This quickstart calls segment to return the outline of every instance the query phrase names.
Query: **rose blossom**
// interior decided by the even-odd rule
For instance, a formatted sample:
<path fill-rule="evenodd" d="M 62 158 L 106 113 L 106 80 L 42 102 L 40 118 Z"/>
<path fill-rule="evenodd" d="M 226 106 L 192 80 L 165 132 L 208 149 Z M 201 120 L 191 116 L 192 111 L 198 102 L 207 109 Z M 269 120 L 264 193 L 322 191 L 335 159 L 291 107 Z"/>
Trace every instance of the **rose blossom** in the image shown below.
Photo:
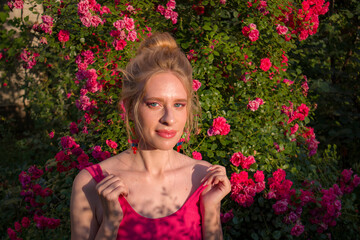
<path fill-rule="evenodd" d="M 250 101 L 249 102 L 247 106 L 247 109 L 250 109 L 252 111 L 256 111 L 259 107 L 259 106 L 264 104 L 264 103 L 263 99 L 259 98 L 254 99 L 256 100 Z"/>
<path fill-rule="evenodd" d="M 200 152 L 195 151 L 193 152 L 192 153 L 192 157 L 197 160 L 202 160 L 202 156 Z"/>
<path fill-rule="evenodd" d="M 264 176 L 263 171 L 257 170 L 255 174 L 254 175 L 255 182 L 260 182 L 264 181 L 265 177 Z"/>
<path fill-rule="evenodd" d="M 288 209 L 288 204 L 287 199 L 281 199 L 283 200 L 278 200 L 272 207 L 275 213 L 275 214 L 279 215 L 285 213 Z"/>
<path fill-rule="evenodd" d="M 223 117 L 219 117 L 215 119 L 214 118 L 212 126 L 209 128 L 207 132 L 208 136 L 219 135 L 227 135 L 230 131 L 230 125 L 226 123 L 226 119 Z"/>
<path fill-rule="evenodd" d="M 66 30 L 60 30 L 58 34 L 58 39 L 59 41 L 64 43 L 68 41 L 69 41 L 69 32 Z"/>
<path fill-rule="evenodd" d="M 260 67 L 263 71 L 267 71 L 271 68 L 272 64 L 269 58 L 263 58 L 265 59 L 261 59 Z"/>
<path fill-rule="evenodd" d="M 133 18 L 129 18 L 125 16 L 124 18 L 124 22 L 126 30 L 129 31 L 133 30 L 134 28 L 134 20 Z"/>
<path fill-rule="evenodd" d="M 296 236 L 300 236 L 304 231 L 304 226 L 302 224 L 296 223 L 292 229 L 291 230 L 291 235 Z"/>
<path fill-rule="evenodd" d="M 281 26 L 279 23 L 276 28 L 278 34 L 281 35 L 285 35 L 287 33 L 288 29 L 286 26 Z"/>
<path fill-rule="evenodd" d="M 117 21 L 113 23 L 113 26 L 119 31 L 120 31 L 125 28 L 125 24 L 124 20 L 117 20 Z"/>
<path fill-rule="evenodd" d="M 172 10 L 175 9 L 176 5 L 176 4 L 175 0 L 170 0 L 166 5 L 168 9 Z"/>
<path fill-rule="evenodd" d="M 228 222 L 229 221 L 234 218 L 233 210 L 231 209 L 230 211 L 225 213 L 226 214 L 221 213 L 220 216 L 221 222 L 224 223 Z"/>
<path fill-rule="evenodd" d="M 127 44 L 127 42 L 121 39 L 119 40 L 115 39 L 112 44 L 114 46 L 115 50 L 119 51 L 124 49 Z"/>
<path fill-rule="evenodd" d="M 257 40 L 259 36 L 259 31 L 256 29 L 252 30 L 251 30 L 248 36 L 251 41 L 253 42 Z"/>
<path fill-rule="evenodd" d="M 201 86 L 201 82 L 197 80 L 193 79 L 193 83 L 192 87 L 194 91 L 197 91 Z"/>
<path fill-rule="evenodd" d="M 53 132 L 55 131 L 51 131 L 49 134 L 49 137 L 52 139 L 53 138 L 55 133 Z"/>
<path fill-rule="evenodd" d="M 137 39 L 137 35 L 136 31 L 132 30 L 134 31 L 131 31 L 128 33 L 127 40 L 129 40 L 133 42 Z"/>
<path fill-rule="evenodd" d="M 115 142 L 109 139 L 105 141 L 107 142 L 106 143 L 110 148 L 115 149 L 117 148 L 118 144 Z"/>
<path fill-rule="evenodd" d="M 28 228 L 30 225 L 30 221 L 28 217 L 23 217 L 21 221 L 21 224 L 23 228 Z"/>

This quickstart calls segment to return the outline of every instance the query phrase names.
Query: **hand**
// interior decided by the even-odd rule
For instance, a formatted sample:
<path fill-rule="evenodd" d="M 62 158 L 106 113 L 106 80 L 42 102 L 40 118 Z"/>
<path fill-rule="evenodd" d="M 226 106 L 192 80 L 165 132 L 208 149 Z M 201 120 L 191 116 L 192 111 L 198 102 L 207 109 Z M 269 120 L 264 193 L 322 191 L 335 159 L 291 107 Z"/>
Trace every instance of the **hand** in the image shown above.
<path fill-rule="evenodd" d="M 118 200 L 120 195 L 127 196 L 129 191 L 127 187 L 124 183 L 120 178 L 113 175 L 108 175 L 100 182 L 96 185 L 96 189 L 99 195 L 103 209 L 103 222 L 108 224 L 111 223 L 114 227 L 118 227 L 121 221 L 123 214 L 120 204 Z"/>
<path fill-rule="evenodd" d="M 229 180 L 226 175 L 226 171 L 225 167 L 218 165 L 214 165 L 210 167 L 207 169 L 208 173 L 205 176 L 201 181 L 203 185 L 208 185 L 208 186 L 203 192 L 201 196 L 202 204 L 210 206 L 214 206 L 219 204 L 224 197 L 229 193 L 231 189 L 231 185 Z"/>

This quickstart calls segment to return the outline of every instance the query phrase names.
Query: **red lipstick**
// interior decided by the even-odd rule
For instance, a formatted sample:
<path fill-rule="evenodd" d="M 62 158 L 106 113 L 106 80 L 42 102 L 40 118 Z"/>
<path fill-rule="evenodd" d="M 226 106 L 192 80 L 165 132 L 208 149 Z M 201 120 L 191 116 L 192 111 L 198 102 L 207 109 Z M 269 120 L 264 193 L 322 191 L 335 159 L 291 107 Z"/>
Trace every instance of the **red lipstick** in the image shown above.
<path fill-rule="evenodd" d="M 175 136 L 177 132 L 174 130 L 156 130 L 156 133 L 161 137 L 169 139 L 174 137 Z"/>

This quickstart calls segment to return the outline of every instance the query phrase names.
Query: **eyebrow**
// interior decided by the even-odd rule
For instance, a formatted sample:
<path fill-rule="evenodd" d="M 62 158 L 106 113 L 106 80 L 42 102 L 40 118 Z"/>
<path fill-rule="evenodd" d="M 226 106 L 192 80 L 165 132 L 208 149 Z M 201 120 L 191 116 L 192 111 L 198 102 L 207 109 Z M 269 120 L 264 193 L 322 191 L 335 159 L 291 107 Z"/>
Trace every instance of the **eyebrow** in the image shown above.
<path fill-rule="evenodd" d="M 163 98 L 153 97 L 144 97 L 145 102 L 146 101 L 153 100 L 161 102 L 165 101 L 164 100 Z M 181 98 L 177 98 L 179 99 L 174 99 L 174 102 L 187 102 L 187 99 Z"/>

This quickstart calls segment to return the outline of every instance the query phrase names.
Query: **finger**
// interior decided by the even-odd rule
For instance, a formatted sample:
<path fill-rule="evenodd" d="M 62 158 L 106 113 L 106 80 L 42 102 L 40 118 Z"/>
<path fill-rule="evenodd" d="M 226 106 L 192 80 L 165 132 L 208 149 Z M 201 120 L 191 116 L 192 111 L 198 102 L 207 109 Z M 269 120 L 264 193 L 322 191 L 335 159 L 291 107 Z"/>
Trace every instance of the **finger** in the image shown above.
<path fill-rule="evenodd" d="M 223 181 L 229 182 L 229 179 L 228 179 L 226 174 L 219 170 L 219 171 L 214 172 L 213 174 L 208 177 L 207 182 L 208 183 L 215 184 L 217 183 L 214 183 L 215 178 L 216 179 L 220 179 L 218 180 Z"/>
<path fill-rule="evenodd" d="M 213 171 L 208 173 L 203 179 L 202 181 L 204 184 L 205 185 L 206 185 L 211 182 L 210 180 L 214 177 L 212 176 L 221 175 L 225 175 L 221 172 L 223 171 L 217 170 L 213 170 Z"/>
<path fill-rule="evenodd" d="M 128 196 L 129 192 L 128 188 L 124 185 L 121 185 L 117 187 L 112 190 L 109 194 L 113 194 L 118 197 L 118 196 L 122 195 L 126 197 Z"/>
<path fill-rule="evenodd" d="M 99 195 L 109 200 L 114 200 L 118 198 L 120 194 L 121 195 L 125 195 L 128 193 L 128 189 L 127 188 L 122 181 L 118 180 L 115 181 L 100 192 Z"/>
<path fill-rule="evenodd" d="M 123 181 L 119 178 L 113 175 L 109 175 L 109 176 L 102 180 L 96 187 L 96 188 L 98 192 L 99 193 L 100 193 L 105 189 L 109 187 L 109 186 L 115 182 L 121 182 Z"/>
<path fill-rule="evenodd" d="M 112 182 L 111 179 L 115 177 L 114 175 L 110 175 L 106 177 L 98 183 L 97 183 L 96 187 L 97 191 L 98 191 L 103 188 L 107 186 Z"/>

